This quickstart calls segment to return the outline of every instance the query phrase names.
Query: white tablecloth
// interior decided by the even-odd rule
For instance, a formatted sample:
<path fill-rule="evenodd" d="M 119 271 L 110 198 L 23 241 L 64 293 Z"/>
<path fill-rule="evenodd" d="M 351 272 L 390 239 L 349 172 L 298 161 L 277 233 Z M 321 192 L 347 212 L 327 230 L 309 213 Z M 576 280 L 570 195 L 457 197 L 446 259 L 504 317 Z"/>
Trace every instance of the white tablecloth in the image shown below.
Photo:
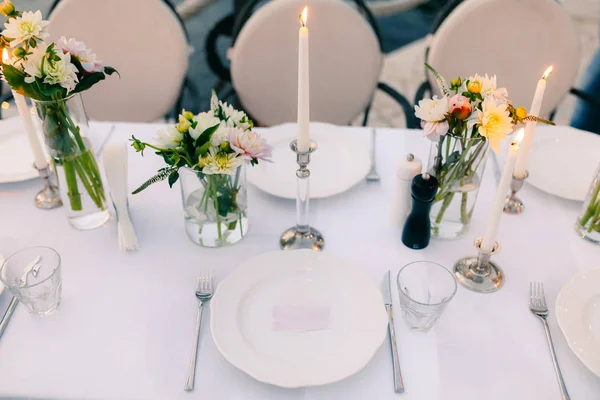
<path fill-rule="evenodd" d="M 279 234 L 294 223 L 295 204 L 249 188 L 251 228 L 247 237 L 235 246 L 221 249 L 204 249 L 192 243 L 184 232 L 179 188 L 169 190 L 166 181 L 130 198 L 131 211 L 141 246 L 140 252 L 123 254 L 118 250 L 115 220 L 95 231 L 81 232 L 70 228 L 62 210 L 46 211 L 35 209 L 31 202 L 40 182 L 0 185 L 0 252 L 7 253 L 21 247 L 44 244 L 59 250 L 63 261 L 63 304 L 58 312 L 47 318 L 33 317 L 20 305 L 0 342 L 0 396 L 65 399 L 157 399 L 198 398 L 216 400 L 291 399 L 331 399 L 478 400 L 559 399 L 559 393 L 542 327 L 527 309 L 529 281 L 543 281 L 551 308 L 550 323 L 567 385 L 573 399 L 588 400 L 600 398 L 600 379 L 587 370 L 569 349 L 555 321 L 554 302 L 559 289 L 577 272 L 598 266 L 599 248 L 578 238 L 572 228 L 581 204 L 558 199 L 526 185 L 520 194 L 528 207 L 523 215 L 503 217 L 498 237 L 503 249 L 495 259 L 506 272 L 506 284 L 498 293 L 482 295 L 461 288 L 432 331 L 426 334 L 408 331 L 396 304 L 396 326 L 406 393 L 401 396 L 393 393 L 390 351 L 386 342 L 365 369 L 349 379 L 329 386 L 289 390 L 258 383 L 225 361 L 213 344 L 208 327 L 207 313 L 201 339 L 195 391 L 187 394 L 183 389 L 191 351 L 197 303 L 194 293 L 196 277 L 202 267 L 213 266 L 219 281 L 246 258 L 278 248 Z M 311 221 L 326 237 L 326 251 L 353 261 L 369 272 L 378 285 L 388 268 L 395 274 L 406 263 L 417 260 L 437 261 L 450 268 L 458 258 L 475 252 L 471 242 L 483 229 L 496 184 L 489 165 L 469 234 L 457 241 L 433 241 L 427 249 L 414 252 L 401 244 L 401 232 L 389 223 L 390 200 L 395 187 L 395 163 L 408 150 L 426 161 L 429 143 L 416 131 L 382 129 L 378 131 L 378 164 L 382 180 L 378 183 L 362 183 L 340 196 L 311 202 Z M 149 151 L 144 158 L 131 152 L 129 164 L 129 186 L 134 188 L 160 168 L 161 160 Z M 119 124 L 110 141 L 123 140 L 132 134 L 149 141 L 157 125 Z M 367 143 L 367 130 L 348 127 L 348 134 L 362 135 Z M 6 307 L 10 295 L 0 296 L 0 310 Z"/>

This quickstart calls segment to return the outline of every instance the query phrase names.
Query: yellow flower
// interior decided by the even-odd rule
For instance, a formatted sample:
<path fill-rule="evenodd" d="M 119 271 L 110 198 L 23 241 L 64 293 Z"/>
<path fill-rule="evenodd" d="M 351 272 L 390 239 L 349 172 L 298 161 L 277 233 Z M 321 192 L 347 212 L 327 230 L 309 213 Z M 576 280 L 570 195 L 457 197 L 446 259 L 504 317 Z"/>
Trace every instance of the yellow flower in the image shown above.
<path fill-rule="evenodd" d="M 515 114 L 516 114 L 518 120 L 521 121 L 525 118 L 527 117 L 527 112 L 525 108 L 523 107 L 519 107 L 515 110 Z"/>
<path fill-rule="evenodd" d="M 498 102 L 491 96 L 485 98 L 482 104 L 482 110 L 477 110 L 472 114 L 473 118 L 469 120 L 468 125 L 470 130 L 473 126 L 476 126 L 480 135 L 488 140 L 492 149 L 497 153 L 500 151 L 500 142 L 507 139 L 507 135 L 511 133 L 513 129 L 512 119 L 506 103 L 501 101 Z"/>
<path fill-rule="evenodd" d="M 180 116 L 179 121 L 176 127 L 179 132 L 184 133 L 188 131 L 191 127 L 191 125 L 190 121 L 185 118 L 181 115 Z"/>
<path fill-rule="evenodd" d="M 481 81 L 477 79 L 473 79 L 475 80 L 470 80 L 467 86 L 468 91 L 475 94 L 481 92 L 482 88 L 483 85 Z"/>
<path fill-rule="evenodd" d="M 184 110 L 182 112 L 181 116 L 182 116 L 186 119 L 190 121 L 192 121 L 194 117 L 194 114 L 192 112 Z"/>
<path fill-rule="evenodd" d="M 15 12 L 15 8 L 13 4 L 10 0 L 4 0 L 0 5 L 0 14 L 5 15 L 3 16 L 8 17 L 12 16 Z"/>
<path fill-rule="evenodd" d="M 451 87 L 460 87 L 462 83 L 462 81 L 460 77 L 457 78 L 451 81 Z"/>

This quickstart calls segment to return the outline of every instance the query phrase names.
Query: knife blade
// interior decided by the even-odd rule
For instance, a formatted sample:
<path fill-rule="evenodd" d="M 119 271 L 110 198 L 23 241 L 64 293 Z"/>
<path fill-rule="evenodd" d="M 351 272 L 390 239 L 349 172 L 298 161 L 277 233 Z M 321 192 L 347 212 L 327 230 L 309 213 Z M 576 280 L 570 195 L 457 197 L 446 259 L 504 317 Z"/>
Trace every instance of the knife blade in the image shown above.
<path fill-rule="evenodd" d="M 391 272 L 388 270 L 383 280 L 382 287 L 382 293 L 387 313 L 388 313 L 388 326 L 389 338 L 392 355 L 393 367 L 394 389 L 396 393 L 403 393 L 405 390 L 400 367 L 394 324 L 391 291 Z"/>

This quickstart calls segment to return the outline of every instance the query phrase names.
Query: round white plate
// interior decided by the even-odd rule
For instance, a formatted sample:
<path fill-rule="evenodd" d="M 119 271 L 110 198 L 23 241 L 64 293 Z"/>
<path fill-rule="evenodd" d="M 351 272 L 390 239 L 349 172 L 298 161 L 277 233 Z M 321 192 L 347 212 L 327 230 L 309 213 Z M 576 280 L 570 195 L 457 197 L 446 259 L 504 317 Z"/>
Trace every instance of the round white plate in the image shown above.
<path fill-rule="evenodd" d="M 566 126 L 538 126 L 535 132 L 528 167 L 529 176 L 527 182 L 548 193 L 571 200 L 584 201 L 586 195 L 600 159 L 600 135 L 590 133 Z"/>
<path fill-rule="evenodd" d="M 316 152 L 311 155 L 311 161 L 308 168 L 311 172 L 310 181 L 310 198 L 324 198 L 344 192 L 363 180 L 370 170 L 370 156 L 368 146 L 351 133 L 345 132 L 343 128 L 324 123 L 310 123 L 311 139 L 317 142 L 318 148 Z M 260 133 L 273 148 L 273 163 L 262 162 L 256 166 L 248 169 L 248 181 L 266 192 L 275 196 L 290 199 L 296 199 L 297 187 L 295 171 L 299 168 L 296 162 L 296 156 L 289 147 L 290 141 L 296 138 L 296 124 L 289 123 L 261 130 Z"/>
<path fill-rule="evenodd" d="M 19 116 L 0 121 L 0 183 L 17 182 L 23 181 L 35 178 L 39 176 L 38 171 L 33 167 L 34 157 L 31 151 L 22 121 Z"/>
<path fill-rule="evenodd" d="M 329 384 L 343 379 L 364 368 L 386 338 L 388 319 L 381 293 L 367 274 L 351 264 L 327 254 L 314 252 L 310 250 L 266 252 L 246 261 L 220 283 L 211 304 L 211 330 L 214 342 L 221 353 L 230 363 L 259 381 L 288 388 Z M 314 307 L 329 311 L 329 327 L 321 330 L 303 331 L 275 330 L 273 313 L 275 307 Z"/>
<path fill-rule="evenodd" d="M 557 321 L 571 349 L 584 364 L 595 374 L 600 376 L 600 269 L 595 269 L 578 274 L 562 289 L 557 297 L 556 304 Z"/>

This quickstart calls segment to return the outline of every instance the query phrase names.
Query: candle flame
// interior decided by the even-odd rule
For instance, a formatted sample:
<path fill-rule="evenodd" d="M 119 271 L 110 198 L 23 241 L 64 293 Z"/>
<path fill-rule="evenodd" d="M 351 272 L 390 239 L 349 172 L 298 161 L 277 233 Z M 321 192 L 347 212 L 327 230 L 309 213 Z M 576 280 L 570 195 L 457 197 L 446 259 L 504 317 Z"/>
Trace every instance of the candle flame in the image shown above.
<path fill-rule="evenodd" d="M 308 8 L 306 5 L 305 7 L 299 16 L 300 21 L 303 27 L 306 26 L 307 20 Z"/>
<path fill-rule="evenodd" d="M 552 73 L 553 69 L 553 65 L 552 65 L 547 68 L 542 77 L 542 79 L 546 80 L 548 76 Z"/>
<path fill-rule="evenodd" d="M 2 63 L 6 63 L 9 59 L 9 54 L 6 48 L 4 48 L 2 52 Z"/>
<path fill-rule="evenodd" d="M 522 141 L 524 134 L 524 128 L 521 128 L 518 132 L 513 142 L 512 141 L 512 145 L 517 145 Z"/>

